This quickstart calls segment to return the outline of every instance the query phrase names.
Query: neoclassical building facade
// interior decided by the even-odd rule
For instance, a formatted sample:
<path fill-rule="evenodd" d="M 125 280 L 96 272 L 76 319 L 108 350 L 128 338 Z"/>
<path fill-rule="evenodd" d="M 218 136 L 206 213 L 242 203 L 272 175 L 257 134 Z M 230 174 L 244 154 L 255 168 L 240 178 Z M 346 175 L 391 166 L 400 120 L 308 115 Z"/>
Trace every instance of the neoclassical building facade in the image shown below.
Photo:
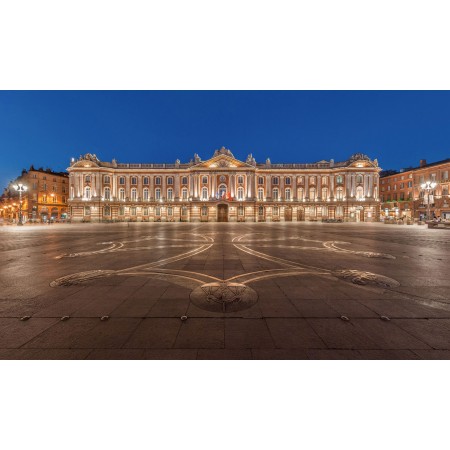
<path fill-rule="evenodd" d="M 380 215 L 378 162 L 361 153 L 352 155 L 346 162 L 323 161 L 315 163 L 273 164 L 268 158 L 264 163 L 257 163 L 250 153 L 245 162 L 236 159 L 229 149 L 222 148 L 215 151 L 210 159 L 203 162 L 196 153 L 190 163 L 182 163 L 178 160 L 173 164 L 137 164 L 100 161 L 94 154 L 88 154 L 72 160 L 68 169 L 70 192 L 68 204 L 72 221 L 108 222 L 113 221 L 138 221 L 241 222 L 306 221 L 337 220 L 363 222 L 378 221 Z"/>

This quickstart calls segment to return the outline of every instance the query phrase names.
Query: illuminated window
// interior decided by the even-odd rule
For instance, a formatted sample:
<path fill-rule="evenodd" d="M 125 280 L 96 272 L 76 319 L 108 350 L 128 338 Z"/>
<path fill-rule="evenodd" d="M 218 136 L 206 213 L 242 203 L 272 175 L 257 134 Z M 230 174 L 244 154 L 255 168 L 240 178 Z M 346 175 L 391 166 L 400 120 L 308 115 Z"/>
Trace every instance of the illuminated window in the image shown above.
<path fill-rule="evenodd" d="M 131 184 L 133 185 L 137 185 L 137 177 L 131 177 Z"/>
<path fill-rule="evenodd" d="M 322 200 L 327 200 L 328 198 L 328 189 L 327 187 L 323 187 L 322 190 L 321 195 L 322 193 Z"/>
<path fill-rule="evenodd" d="M 186 185 L 188 184 L 188 178 L 186 177 L 182 177 L 181 184 Z"/>
<path fill-rule="evenodd" d="M 202 179 L 202 184 L 207 184 L 208 182 L 208 178 L 207 176 L 203 176 Z"/>
<path fill-rule="evenodd" d="M 171 188 L 170 187 L 167 191 L 167 199 L 169 200 L 173 200 L 173 189 Z"/>
<path fill-rule="evenodd" d="M 244 180 L 243 176 L 238 176 L 238 184 L 243 184 L 244 182 Z"/>
<path fill-rule="evenodd" d="M 342 184 L 343 182 L 343 177 L 342 175 L 338 175 L 336 178 L 336 183 L 338 184 Z"/>
<path fill-rule="evenodd" d="M 124 199 L 125 201 L 125 190 L 124 188 L 120 188 L 119 191 L 119 199 L 123 201 Z"/>
<path fill-rule="evenodd" d="M 304 190 L 303 188 L 299 188 L 297 191 L 298 202 L 299 201 L 303 201 L 304 199 Z"/>
<path fill-rule="evenodd" d="M 136 201 L 137 199 L 137 190 L 136 188 L 132 188 L 131 191 L 131 199 L 132 201 Z"/>
<path fill-rule="evenodd" d="M 272 180 L 272 184 L 274 185 L 278 185 L 279 183 L 279 178 L 277 177 L 273 177 Z"/>
<path fill-rule="evenodd" d="M 263 200 L 264 196 L 264 192 L 263 188 L 259 188 L 258 191 L 258 200 L 261 201 Z"/>
<path fill-rule="evenodd" d="M 187 200 L 188 194 L 188 190 L 185 188 L 183 188 L 182 191 L 182 198 L 183 200 Z"/>
<path fill-rule="evenodd" d="M 288 177 L 286 178 L 285 179 L 285 185 L 290 185 L 291 183 L 291 179 L 292 178 Z"/>
<path fill-rule="evenodd" d="M 86 188 L 85 186 L 85 197 L 86 199 L 90 199 L 91 197 L 91 189 L 88 185 Z"/>
<path fill-rule="evenodd" d="M 241 204 L 238 208 L 238 214 L 239 216 L 243 216 L 244 214 L 244 208 Z"/>
<path fill-rule="evenodd" d="M 148 188 L 144 188 L 143 191 L 143 199 L 144 201 L 148 201 L 149 199 L 149 190 Z"/>
<path fill-rule="evenodd" d="M 344 191 L 342 187 L 338 187 L 336 190 L 336 200 L 341 201 L 343 200 L 343 191 Z"/>
<path fill-rule="evenodd" d="M 278 188 L 274 188 L 272 191 L 272 196 L 274 200 L 278 200 L 279 194 Z"/>
<path fill-rule="evenodd" d="M 364 191 L 362 187 L 360 186 L 359 185 L 356 189 L 356 198 L 360 200 L 364 198 Z M 395 195 L 396 197 L 396 194 Z"/>
<path fill-rule="evenodd" d="M 105 206 L 104 209 L 104 213 L 103 211 L 104 216 L 110 216 L 111 214 L 111 210 L 110 206 Z"/>
<path fill-rule="evenodd" d="M 144 177 L 143 180 L 143 185 L 149 185 L 149 177 Z"/>
<path fill-rule="evenodd" d="M 309 190 L 309 200 L 311 201 L 315 201 L 316 197 L 316 189 L 313 187 L 312 186 Z"/>
<path fill-rule="evenodd" d="M 173 177 L 168 177 L 167 180 L 167 185 L 173 185 L 173 181 L 174 181 Z"/>
<path fill-rule="evenodd" d="M 241 187 L 239 187 L 237 191 L 237 199 L 239 200 L 243 200 L 244 198 L 244 189 Z"/>
<path fill-rule="evenodd" d="M 160 200 L 161 198 L 161 190 L 162 189 L 159 188 L 155 189 L 155 198 L 156 200 Z"/>
<path fill-rule="evenodd" d="M 202 192 L 201 199 L 203 200 L 207 200 L 208 198 L 208 189 L 205 187 L 202 188 Z"/>
<path fill-rule="evenodd" d="M 291 201 L 291 189 L 287 188 L 289 189 L 285 189 L 285 200 L 289 201 L 290 199 Z"/>
<path fill-rule="evenodd" d="M 136 211 L 137 211 L 136 207 L 131 207 L 130 210 L 130 215 L 132 216 L 136 216 Z"/>
<path fill-rule="evenodd" d="M 119 183 L 120 185 L 124 185 L 125 183 L 125 177 L 119 177 Z"/>
<path fill-rule="evenodd" d="M 155 209 L 155 212 L 156 216 L 160 216 L 161 214 L 161 207 L 157 206 Z"/>
<path fill-rule="evenodd" d="M 173 214 L 173 207 L 171 206 L 170 205 L 167 209 L 168 216 L 172 216 Z"/>
<path fill-rule="evenodd" d="M 156 177 L 155 180 L 155 185 L 161 185 L 161 177 Z"/>

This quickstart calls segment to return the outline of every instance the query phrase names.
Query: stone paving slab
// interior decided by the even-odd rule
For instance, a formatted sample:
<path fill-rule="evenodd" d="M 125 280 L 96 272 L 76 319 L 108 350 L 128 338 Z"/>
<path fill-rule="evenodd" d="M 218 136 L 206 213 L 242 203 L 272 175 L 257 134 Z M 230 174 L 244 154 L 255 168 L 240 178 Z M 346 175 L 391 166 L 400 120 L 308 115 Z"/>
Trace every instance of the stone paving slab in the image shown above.
<path fill-rule="evenodd" d="M 52 227 L 26 227 L 22 230 L 1 227 L 0 252 L 3 263 L 0 269 L 0 359 L 355 359 L 450 359 L 450 283 L 448 273 L 450 258 L 450 241 L 437 231 L 420 227 L 384 227 L 380 224 L 319 224 L 302 223 L 227 224 L 170 224 L 56 225 Z M 434 271 L 424 271 L 431 263 Z M 120 250 L 107 250 L 112 244 Z"/>

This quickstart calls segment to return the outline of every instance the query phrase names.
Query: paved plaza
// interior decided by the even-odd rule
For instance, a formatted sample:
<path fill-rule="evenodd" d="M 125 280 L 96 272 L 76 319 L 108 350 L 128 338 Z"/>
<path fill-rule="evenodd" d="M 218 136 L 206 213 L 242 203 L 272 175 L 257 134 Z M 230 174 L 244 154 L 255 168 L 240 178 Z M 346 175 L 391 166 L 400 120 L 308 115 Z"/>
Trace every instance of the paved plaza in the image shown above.
<path fill-rule="evenodd" d="M 368 224 L 306 223 L 198 223 L 62 224 L 48 225 L 4 226 L 0 228 L 0 359 L 450 359 L 450 232 L 419 226 Z"/>

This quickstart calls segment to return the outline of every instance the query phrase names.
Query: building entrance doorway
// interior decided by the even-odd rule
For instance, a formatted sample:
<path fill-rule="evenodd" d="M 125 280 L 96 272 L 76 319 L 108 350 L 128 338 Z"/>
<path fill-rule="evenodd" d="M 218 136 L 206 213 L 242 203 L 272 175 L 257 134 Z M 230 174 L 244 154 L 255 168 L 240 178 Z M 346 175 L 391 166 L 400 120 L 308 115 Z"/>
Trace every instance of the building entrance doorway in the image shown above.
<path fill-rule="evenodd" d="M 218 204 L 218 214 L 217 221 L 220 222 L 228 222 L 228 205 L 224 204 L 220 204 L 219 206 Z"/>
<path fill-rule="evenodd" d="M 298 208 L 297 216 L 297 220 L 300 221 L 305 221 L 305 214 L 303 206 Z"/>
<path fill-rule="evenodd" d="M 292 221 L 292 208 L 290 207 L 285 207 L 284 211 L 284 215 L 285 221 Z"/>

